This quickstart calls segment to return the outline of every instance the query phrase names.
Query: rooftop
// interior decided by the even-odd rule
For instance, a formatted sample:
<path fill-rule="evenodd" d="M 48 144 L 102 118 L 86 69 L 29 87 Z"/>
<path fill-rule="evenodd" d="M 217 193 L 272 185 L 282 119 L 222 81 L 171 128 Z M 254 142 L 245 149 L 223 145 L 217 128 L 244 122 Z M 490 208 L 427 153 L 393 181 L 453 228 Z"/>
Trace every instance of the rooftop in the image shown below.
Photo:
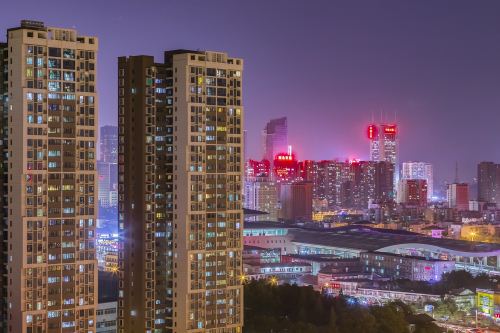
<path fill-rule="evenodd" d="M 319 229 L 317 230 L 306 229 L 290 231 L 293 236 L 293 241 L 298 243 L 311 244 L 364 251 L 376 251 L 384 248 L 401 244 L 420 244 L 437 247 L 447 250 L 471 253 L 489 253 L 494 252 L 500 256 L 500 244 L 473 242 L 459 240 L 440 238 L 434 238 L 409 232 L 373 228 L 365 226 L 349 226 L 324 230 Z"/>

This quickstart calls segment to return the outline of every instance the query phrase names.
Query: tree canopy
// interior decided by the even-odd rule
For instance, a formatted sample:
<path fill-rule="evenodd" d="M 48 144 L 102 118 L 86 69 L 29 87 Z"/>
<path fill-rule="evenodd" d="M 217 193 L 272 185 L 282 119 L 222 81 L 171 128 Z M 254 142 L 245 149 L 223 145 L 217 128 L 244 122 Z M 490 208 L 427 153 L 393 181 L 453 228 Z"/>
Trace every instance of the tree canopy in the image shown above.
<path fill-rule="evenodd" d="M 392 303 L 382 306 L 374 306 L 370 307 L 356 303 L 353 299 L 349 299 L 341 296 L 335 297 L 329 297 L 322 295 L 310 287 L 300 287 L 296 285 L 286 285 L 273 286 L 265 280 L 248 282 L 245 286 L 245 320 L 244 333 L 251 333 L 386 333 L 409 333 L 409 323 L 407 319 L 412 313 L 409 307 L 401 303 Z M 432 323 L 423 323 L 415 327 L 421 332 L 431 333 L 440 332 L 439 328 Z"/>

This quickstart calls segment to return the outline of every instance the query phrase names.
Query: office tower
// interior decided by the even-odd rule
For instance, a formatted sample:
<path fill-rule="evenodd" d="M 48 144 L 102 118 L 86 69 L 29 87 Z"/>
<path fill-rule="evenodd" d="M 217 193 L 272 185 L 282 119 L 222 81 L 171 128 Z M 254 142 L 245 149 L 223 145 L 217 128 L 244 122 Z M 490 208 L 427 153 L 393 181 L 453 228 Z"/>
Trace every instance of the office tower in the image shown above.
<path fill-rule="evenodd" d="M 280 189 L 281 217 L 287 221 L 311 221 L 312 217 L 312 192 L 313 184 L 310 182 L 303 182 L 290 183 L 282 184 Z"/>
<path fill-rule="evenodd" d="M 244 198 L 244 208 L 256 210 L 269 213 L 265 215 L 258 215 L 252 220 L 259 221 L 277 221 L 278 217 L 278 185 L 267 177 L 253 177 L 255 178 L 245 180 Z"/>
<path fill-rule="evenodd" d="M 421 207 L 427 207 L 427 199 L 428 198 L 427 191 L 428 190 L 427 183 L 426 179 L 401 179 L 398 185 L 397 202 L 404 204 L 408 206 Z"/>
<path fill-rule="evenodd" d="M 96 37 L 79 36 L 74 29 L 44 27 L 44 23 L 35 21 L 22 21 L 20 26 L 7 30 L 7 45 L 2 52 L 10 61 L 2 63 L 2 73 L 8 74 L 8 87 L 4 94 L 8 93 L 8 103 L 4 105 L 2 119 L 9 122 L 3 124 L 3 148 L 8 150 L 8 171 L 4 178 L 4 185 L 9 187 L 7 198 L 8 215 L 3 217 L 8 224 L 8 315 L 7 327 L 2 328 L 2 332 L 95 332 L 95 312 L 97 300 L 97 264 L 95 252 L 95 203 L 97 174 L 95 169 L 97 120 L 96 65 L 98 42 Z"/>
<path fill-rule="evenodd" d="M 291 182 L 295 180 L 299 175 L 299 163 L 296 158 L 295 154 L 292 151 L 292 146 L 288 146 L 287 152 L 279 153 L 275 156 L 273 163 L 273 179 L 280 183 L 287 182 Z"/>
<path fill-rule="evenodd" d="M 500 205 L 500 165 L 492 162 L 482 162 L 478 164 L 477 174 L 478 180 L 478 201 L 493 203 Z"/>
<path fill-rule="evenodd" d="M 100 127 L 100 139 L 99 137 L 100 145 L 100 161 L 110 163 L 117 163 L 118 149 L 118 126 L 113 126 L 108 125 Z"/>
<path fill-rule="evenodd" d="M 286 116 L 281 118 L 273 119 L 268 122 L 262 132 L 264 157 L 263 158 L 273 162 L 277 154 L 282 153 L 286 153 L 288 148 L 288 135 L 287 120 Z"/>
<path fill-rule="evenodd" d="M 447 191 L 447 199 L 449 208 L 454 208 L 460 211 L 464 211 L 468 210 L 469 206 L 469 185 L 466 183 L 454 183 L 448 184 Z"/>
<path fill-rule="evenodd" d="M 421 179 L 426 180 L 427 184 L 427 195 L 428 201 L 432 201 L 433 191 L 433 169 L 432 164 L 424 162 L 402 162 L 401 177 L 403 179 Z"/>
<path fill-rule="evenodd" d="M 398 153 L 398 132 L 397 125 L 393 124 L 382 124 L 378 125 L 368 125 L 367 135 L 370 142 L 370 160 L 376 162 L 388 162 L 394 164 L 394 191 L 395 193 L 399 178 Z"/>
<path fill-rule="evenodd" d="M 117 207 L 116 195 L 118 188 L 118 176 L 117 163 L 112 163 L 101 161 L 97 161 L 98 181 L 99 190 L 98 193 L 99 206 L 104 208 Z"/>
<path fill-rule="evenodd" d="M 232 333 L 241 332 L 243 291 L 240 281 L 242 270 L 242 228 L 243 152 L 242 141 L 243 131 L 242 78 L 243 60 L 229 57 L 226 53 L 182 50 L 166 51 L 163 63 L 156 63 L 152 56 L 120 57 L 118 61 L 119 185 L 120 278 L 118 308 L 118 333 L 152 332 L 219 332 Z"/>

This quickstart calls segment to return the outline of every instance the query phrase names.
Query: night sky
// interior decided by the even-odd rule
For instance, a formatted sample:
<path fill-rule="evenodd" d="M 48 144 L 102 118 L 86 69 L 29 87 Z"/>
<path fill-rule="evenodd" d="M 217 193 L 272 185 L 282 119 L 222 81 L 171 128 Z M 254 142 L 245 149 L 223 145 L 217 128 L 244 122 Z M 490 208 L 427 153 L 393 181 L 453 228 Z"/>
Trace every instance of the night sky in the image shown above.
<path fill-rule="evenodd" d="M 100 96 L 100 124 L 116 124 L 116 57 L 123 55 L 151 54 L 161 59 L 162 50 L 178 48 L 224 50 L 232 56 L 245 58 L 244 98 L 250 157 L 261 158 L 260 132 L 267 120 L 273 117 L 288 116 L 289 139 L 300 159 L 368 158 L 368 143 L 364 130 L 373 115 L 379 120 L 381 113 L 391 122 L 396 115 L 400 126 L 400 161 L 421 160 L 433 163 L 438 182 L 453 180 L 455 161 L 459 163 L 461 181 L 471 181 L 475 174 L 476 164 L 482 160 L 500 161 L 500 1 L 421 0 L 417 1 L 387 0 L 345 1 L 321 0 L 185 1 L 151 0 L 19 1 L 3 0 L 0 12 L 0 31 L 16 26 L 22 18 L 42 20 L 51 26 L 74 27 L 82 34 L 99 36 L 100 42 L 99 88 Z"/>

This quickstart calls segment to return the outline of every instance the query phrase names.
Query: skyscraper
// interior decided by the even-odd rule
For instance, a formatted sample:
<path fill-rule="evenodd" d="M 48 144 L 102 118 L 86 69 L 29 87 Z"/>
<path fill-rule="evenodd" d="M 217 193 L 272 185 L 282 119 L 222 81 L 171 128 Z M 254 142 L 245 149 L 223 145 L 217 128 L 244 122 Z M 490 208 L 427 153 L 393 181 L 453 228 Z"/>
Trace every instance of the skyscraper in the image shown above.
<path fill-rule="evenodd" d="M 108 125 L 100 127 L 100 136 L 99 140 L 100 144 L 100 161 L 110 163 L 117 163 L 118 149 L 118 126 L 113 126 Z"/>
<path fill-rule="evenodd" d="M 39 21 L 22 21 L 20 26 L 7 31 L 7 42 L 2 51 L 4 59 L 0 64 L 3 75 L 3 96 L 8 95 L 8 101 L 4 98 L 2 135 L 4 163 L 8 170 L 4 178 L 3 189 L 9 188 L 5 202 L 8 214 L 4 211 L 4 235 L 7 228 L 8 261 L 7 268 L 7 296 L 7 326 L 1 332 L 94 332 L 97 297 L 97 264 L 95 252 L 96 140 L 97 111 L 96 68 L 98 41 L 95 37 L 81 36 L 73 29 L 47 27 Z"/>
<path fill-rule="evenodd" d="M 270 161 L 274 161 L 277 154 L 282 153 L 286 153 L 288 149 L 288 135 L 287 120 L 286 116 L 281 118 L 273 119 L 268 122 L 264 128 L 262 132 L 263 142 L 264 158 Z"/>
<path fill-rule="evenodd" d="M 500 165 L 492 162 L 482 162 L 478 164 L 477 174 L 478 180 L 478 201 L 493 203 L 497 203 L 497 205 L 500 205 Z"/>
<path fill-rule="evenodd" d="M 426 180 L 427 184 L 427 197 L 429 201 L 432 199 L 433 193 L 433 169 L 432 164 L 424 162 L 403 162 L 402 165 L 401 176 L 402 180 L 407 179 L 421 179 Z"/>
<path fill-rule="evenodd" d="M 368 126 L 367 135 L 370 141 L 370 160 L 376 162 L 388 162 L 394 164 L 394 192 L 396 191 L 396 187 L 399 179 L 398 134 L 397 124 L 388 124 L 372 125 L 374 124 Z"/>
<path fill-rule="evenodd" d="M 217 332 L 232 333 L 241 332 L 243 291 L 240 282 L 242 271 L 242 229 L 243 131 L 242 77 L 243 61 L 220 52 L 178 50 L 165 52 L 164 62 L 156 63 L 152 56 L 120 57 L 118 63 L 119 183 L 120 279 L 118 309 L 118 333 L 133 332 Z"/>

